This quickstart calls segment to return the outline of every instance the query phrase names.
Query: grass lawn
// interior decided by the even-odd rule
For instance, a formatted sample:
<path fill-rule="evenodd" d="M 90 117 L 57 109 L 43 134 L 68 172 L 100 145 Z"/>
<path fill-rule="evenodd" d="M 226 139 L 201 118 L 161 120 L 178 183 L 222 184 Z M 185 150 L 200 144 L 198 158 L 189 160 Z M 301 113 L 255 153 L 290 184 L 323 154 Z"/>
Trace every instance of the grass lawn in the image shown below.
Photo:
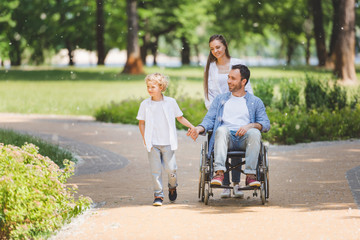
<path fill-rule="evenodd" d="M 61 68 L 29 67 L 27 68 L 13 68 L 10 70 L 0 69 L 0 112 L 29 113 L 71 115 L 93 115 L 95 110 L 99 107 L 112 101 L 118 102 L 125 99 L 132 98 L 141 98 L 148 97 L 144 80 L 145 75 L 139 75 L 135 76 L 119 74 L 122 69 L 105 67 L 79 68 L 69 67 Z M 202 83 L 203 67 L 166 68 L 152 67 L 150 68 L 145 68 L 146 73 L 160 72 L 170 77 L 170 83 L 177 92 L 182 94 L 186 94 L 195 98 L 202 98 Z M 331 78 L 331 72 L 327 71 L 319 70 L 313 67 L 274 67 L 270 68 L 260 67 L 251 67 L 251 80 L 254 85 L 259 81 L 271 81 L 275 84 L 292 79 L 302 84 L 305 77 L 305 72 L 311 75 L 319 75 L 327 79 Z"/>

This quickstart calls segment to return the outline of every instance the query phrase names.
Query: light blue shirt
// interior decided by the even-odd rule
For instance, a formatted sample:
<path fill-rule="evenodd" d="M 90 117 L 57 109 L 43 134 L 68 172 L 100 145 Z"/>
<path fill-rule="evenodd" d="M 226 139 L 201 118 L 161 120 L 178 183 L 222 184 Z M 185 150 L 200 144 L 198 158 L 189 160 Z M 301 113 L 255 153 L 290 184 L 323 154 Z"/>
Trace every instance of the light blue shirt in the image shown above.
<path fill-rule="evenodd" d="M 223 117 L 224 106 L 226 102 L 230 99 L 232 92 L 221 94 L 216 97 L 212 103 L 208 112 L 201 123 L 199 125 L 205 128 L 205 134 L 209 130 L 213 130 L 213 133 L 215 133 L 218 127 L 223 126 L 223 121 L 222 117 Z M 270 121 L 266 113 L 265 107 L 261 99 L 247 92 L 245 96 L 246 104 L 248 108 L 250 119 L 250 123 L 258 123 L 262 125 L 261 132 L 266 132 L 270 130 Z M 212 134 L 209 143 L 209 151 L 208 153 L 210 157 L 214 147 L 215 138 L 215 134 Z"/>

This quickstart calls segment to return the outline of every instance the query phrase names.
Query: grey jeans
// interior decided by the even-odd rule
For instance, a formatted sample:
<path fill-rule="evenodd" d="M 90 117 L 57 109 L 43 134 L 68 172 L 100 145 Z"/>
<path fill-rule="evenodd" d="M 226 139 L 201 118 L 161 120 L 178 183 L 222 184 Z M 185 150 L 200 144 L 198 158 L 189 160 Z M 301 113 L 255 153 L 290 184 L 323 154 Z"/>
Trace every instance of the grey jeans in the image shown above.
<path fill-rule="evenodd" d="M 175 156 L 175 151 L 171 150 L 171 146 L 169 145 L 159 146 L 161 145 L 155 145 L 148 154 L 148 158 L 149 160 L 152 180 L 153 184 L 154 194 L 155 197 L 164 197 L 163 191 L 162 180 L 162 167 L 163 167 L 168 176 L 168 187 L 171 188 L 177 187 L 177 178 L 176 174 L 177 166 Z"/>
<path fill-rule="evenodd" d="M 256 174 L 256 168 L 258 160 L 258 156 L 260 151 L 261 138 L 261 134 L 259 130 L 254 128 L 248 130 L 246 134 L 241 137 L 235 136 L 236 131 L 230 131 L 226 126 L 220 126 L 216 131 L 215 135 L 214 156 L 215 160 L 214 169 L 216 171 L 221 170 L 226 171 L 225 160 L 226 162 L 227 154 L 228 150 L 241 150 L 246 151 L 245 158 L 246 160 L 244 172 L 246 174 Z"/>

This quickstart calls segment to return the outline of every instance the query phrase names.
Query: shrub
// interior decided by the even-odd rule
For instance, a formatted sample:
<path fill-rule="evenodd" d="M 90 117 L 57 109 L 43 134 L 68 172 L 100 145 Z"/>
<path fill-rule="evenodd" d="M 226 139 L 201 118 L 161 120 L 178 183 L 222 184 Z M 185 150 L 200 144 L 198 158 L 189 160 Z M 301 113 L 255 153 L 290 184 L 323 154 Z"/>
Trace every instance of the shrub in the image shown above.
<path fill-rule="evenodd" d="M 326 87 L 325 90 L 323 86 L 328 86 L 325 84 L 321 83 L 321 81 L 315 78 L 310 78 L 310 76 L 306 74 L 306 84 L 304 92 L 305 92 L 305 99 L 306 105 L 308 109 L 319 108 L 325 107 L 326 106 L 327 98 L 327 90 L 326 92 L 327 87 Z"/>
<path fill-rule="evenodd" d="M 283 109 L 292 107 L 299 106 L 300 104 L 300 93 L 301 89 L 297 82 L 287 82 L 286 83 L 282 83 L 280 86 L 280 93 L 281 97 L 278 103 L 276 104 L 279 109 Z"/>
<path fill-rule="evenodd" d="M 95 116 L 96 120 L 99 121 L 108 122 L 119 123 L 132 124 L 136 124 L 139 122 L 136 118 L 139 107 L 142 100 L 136 99 L 131 99 L 129 100 L 125 100 L 119 103 L 112 102 L 108 105 L 100 108 L 96 111 Z"/>
<path fill-rule="evenodd" d="M 273 92 L 274 88 L 274 86 L 272 82 L 263 80 L 258 80 L 254 86 L 254 94 L 261 99 L 266 107 L 271 106 L 274 94 Z"/>
<path fill-rule="evenodd" d="M 47 157 L 40 155 L 36 146 L 32 144 L 26 144 L 20 148 L 15 146 L 0 144 L 0 239 L 39 239 L 47 236 L 71 218 L 77 215 L 90 206 L 91 200 L 80 196 L 77 202 L 72 195 L 77 191 L 74 187 L 67 187 L 65 184 L 68 178 L 73 174 L 74 168 L 74 163 L 64 159 L 64 169 L 60 169 L 56 164 Z"/>
<path fill-rule="evenodd" d="M 26 142 L 31 143 L 39 147 L 39 152 L 41 155 L 49 157 L 53 161 L 61 168 L 63 168 L 63 160 L 68 159 L 74 162 L 77 161 L 71 152 L 61 148 L 59 146 L 51 144 L 36 137 L 31 136 L 27 134 L 23 134 L 7 129 L 0 129 L 0 141 L 5 145 L 9 144 L 14 145 L 20 147 L 26 143 Z"/>

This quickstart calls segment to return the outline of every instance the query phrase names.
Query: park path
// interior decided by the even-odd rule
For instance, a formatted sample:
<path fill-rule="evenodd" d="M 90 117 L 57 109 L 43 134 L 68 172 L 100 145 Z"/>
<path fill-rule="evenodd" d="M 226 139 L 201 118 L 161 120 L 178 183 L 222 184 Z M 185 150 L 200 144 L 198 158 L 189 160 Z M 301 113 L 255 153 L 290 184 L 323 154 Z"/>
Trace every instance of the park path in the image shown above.
<path fill-rule="evenodd" d="M 65 227 L 52 239 L 56 240 L 75 239 L 85 240 L 136 239 L 231 239 L 239 238 L 250 239 L 360 239 L 360 213 L 354 199 L 360 191 L 359 186 L 360 140 L 303 144 L 292 146 L 269 146 L 270 172 L 270 200 L 263 207 L 259 198 L 253 198 L 250 192 L 245 192 L 245 199 L 219 199 L 219 192 L 215 190 L 215 196 L 209 199 L 209 207 L 198 201 L 197 195 L 200 146 L 203 138 L 194 143 L 183 131 L 178 131 L 179 147 L 177 151 L 178 173 L 179 177 L 178 198 L 175 204 L 170 204 L 166 197 L 162 207 L 152 207 L 152 194 L 147 157 L 137 126 L 95 122 L 91 117 L 69 117 L 13 114 L 0 114 L 0 128 L 9 128 L 33 134 L 58 143 L 62 146 L 75 152 L 81 159 L 76 175 L 71 178 L 70 182 L 78 185 L 80 194 L 91 197 L 97 206 Z M 346 178 L 347 174 L 354 192 L 353 194 Z"/>

